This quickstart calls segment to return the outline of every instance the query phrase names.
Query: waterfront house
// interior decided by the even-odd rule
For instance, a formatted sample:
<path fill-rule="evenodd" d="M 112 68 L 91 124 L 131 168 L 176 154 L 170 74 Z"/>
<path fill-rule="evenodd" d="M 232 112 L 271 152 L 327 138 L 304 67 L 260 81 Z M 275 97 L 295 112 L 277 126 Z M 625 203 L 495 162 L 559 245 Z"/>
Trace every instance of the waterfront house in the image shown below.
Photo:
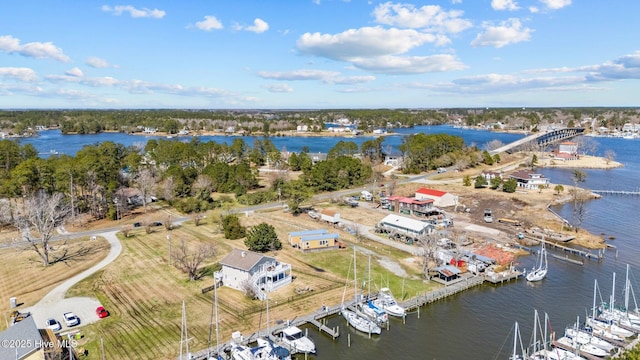
<path fill-rule="evenodd" d="M 262 300 L 266 300 L 266 293 L 290 284 L 292 280 L 292 268 L 290 264 L 283 263 L 278 261 L 274 258 L 250 251 L 237 249 L 234 249 L 221 261 L 222 269 L 214 274 L 217 282 L 225 286 L 238 290 L 245 291 L 248 285 L 254 290 L 258 299 Z"/>
<path fill-rule="evenodd" d="M 579 159 L 578 150 L 578 146 L 576 142 L 566 141 L 559 144 L 557 149 L 554 152 L 554 159 L 563 160 L 572 160 Z"/>
<path fill-rule="evenodd" d="M 545 188 L 549 186 L 550 182 L 548 178 L 541 174 L 535 172 L 531 170 L 518 170 L 511 174 L 510 173 L 510 178 L 515 179 L 518 187 L 528 189 L 534 189 Z"/>
<path fill-rule="evenodd" d="M 428 199 L 433 200 L 433 205 L 439 207 L 444 207 L 455 206 L 458 202 L 458 196 L 453 194 L 442 191 L 432 189 L 424 188 L 419 188 L 415 194 L 415 198 L 419 200 L 426 200 Z"/>

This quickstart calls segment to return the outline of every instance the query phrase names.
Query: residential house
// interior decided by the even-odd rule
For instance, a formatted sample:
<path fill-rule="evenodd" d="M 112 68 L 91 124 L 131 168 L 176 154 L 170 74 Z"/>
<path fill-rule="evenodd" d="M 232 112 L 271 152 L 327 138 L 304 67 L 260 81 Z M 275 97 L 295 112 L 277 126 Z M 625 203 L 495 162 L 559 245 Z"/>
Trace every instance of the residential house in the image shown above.
<path fill-rule="evenodd" d="M 425 200 L 430 199 L 434 201 L 433 205 L 437 207 L 444 207 L 455 206 L 458 202 L 458 196 L 453 194 L 442 191 L 432 189 L 424 188 L 419 188 L 415 194 L 415 198 L 419 200 Z"/>
<path fill-rule="evenodd" d="M 4 346 L 0 346 L 0 359 L 33 360 L 50 359 L 63 358 L 64 354 L 57 337 L 52 330 L 46 329 L 38 329 L 35 323 L 33 316 L 29 316 L 18 322 L 17 322 L 0 333 L 0 342 Z"/>
<path fill-rule="evenodd" d="M 312 161 L 313 164 L 315 164 L 321 161 L 325 161 L 327 158 L 327 153 L 322 153 L 318 152 L 316 153 L 309 153 L 307 154 Z"/>
<path fill-rule="evenodd" d="M 493 179 L 498 178 L 502 179 L 502 174 L 499 172 L 487 170 L 483 170 L 481 176 L 490 184 Z"/>
<path fill-rule="evenodd" d="M 222 269 L 215 273 L 216 281 L 237 290 L 245 291 L 247 286 L 251 286 L 260 300 L 266 300 L 266 292 L 270 292 L 291 283 L 292 279 L 292 268 L 290 264 L 282 263 L 273 258 L 257 253 L 245 250 L 235 249 L 221 260 Z"/>
<path fill-rule="evenodd" d="M 339 235 L 335 233 L 328 233 L 325 229 L 319 230 L 312 230 L 290 233 L 290 242 L 293 246 L 298 248 L 305 252 L 331 249 L 335 249 L 339 247 L 339 240 L 338 242 Z"/>
<path fill-rule="evenodd" d="M 295 247 L 299 247 L 301 242 L 301 238 L 305 236 L 316 235 L 321 235 L 326 234 L 329 232 L 325 229 L 316 229 L 312 230 L 308 230 L 292 232 L 289 233 L 289 242 L 291 246 Z"/>
<path fill-rule="evenodd" d="M 402 165 L 403 161 L 403 157 L 401 152 L 397 151 L 393 151 L 386 153 L 385 151 L 384 156 L 384 165 L 389 166 L 398 166 Z"/>
<path fill-rule="evenodd" d="M 308 125 L 297 125 L 296 131 L 299 133 L 304 133 L 309 131 L 309 129 Z"/>
<path fill-rule="evenodd" d="M 435 210 L 433 206 L 434 202 L 432 199 L 420 199 L 398 196 L 391 196 L 387 199 L 392 205 L 394 210 L 402 214 L 421 216 L 428 216 Z"/>
<path fill-rule="evenodd" d="M 510 173 L 510 178 L 517 180 L 517 186 L 522 188 L 529 189 L 536 189 L 548 187 L 550 183 L 549 179 L 543 175 L 535 172 L 531 170 L 518 170 L 511 174 Z"/>

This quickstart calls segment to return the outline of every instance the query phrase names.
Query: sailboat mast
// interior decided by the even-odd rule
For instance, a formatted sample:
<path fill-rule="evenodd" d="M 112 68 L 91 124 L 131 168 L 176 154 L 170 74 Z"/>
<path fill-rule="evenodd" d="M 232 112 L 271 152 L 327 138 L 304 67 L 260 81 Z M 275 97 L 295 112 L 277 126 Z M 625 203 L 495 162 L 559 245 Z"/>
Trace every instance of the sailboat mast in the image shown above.
<path fill-rule="evenodd" d="M 592 316 L 592 320 L 595 321 L 596 317 L 596 299 L 597 283 L 597 279 L 594 279 L 594 290 L 593 297 Z"/>
<path fill-rule="evenodd" d="M 219 348 L 219 343 L 218 316 L 218 307 L 217 288 L 217 284 L 214 284 L 214 292 L 215 312 L 215 323 L 216 343 L 216 355 L 218 359 L 220 359 Z"/>
<path fill-rule="evenodd" d="M 512 359 L 516 360 L 517 358 L 516 359 L 517 352 L 516 354 L 517 344 L 518 325 L 518 323 L 516 320 L 515 325 L 514 335 L 513 350 Z"/>
<path fill-rule="evenodd" d="M 630 292 L 629 285 L 629 264 L 627 264 L 626 271 L 625 283 L 624 294 L 624 307 L 625 311 L 628 311 L 629 299 L 629 290 Z"/>
<path fill-rule="evenodd" d="M 612 290 L 611 295 L 610 302 L 609 306 L 611 310 L 614 308 L 615 296 L 615 282 L 616 274 L 614 271 L 613 275 L 613 279 L 612 282 L 613 282 L 612 286 Z"/>

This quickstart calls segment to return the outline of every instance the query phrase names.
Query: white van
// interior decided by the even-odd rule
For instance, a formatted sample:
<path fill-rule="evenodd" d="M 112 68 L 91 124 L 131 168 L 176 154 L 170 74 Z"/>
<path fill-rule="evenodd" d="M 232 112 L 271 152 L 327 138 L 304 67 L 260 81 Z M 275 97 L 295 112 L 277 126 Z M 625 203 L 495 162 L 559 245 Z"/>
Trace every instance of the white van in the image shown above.
<path fill-rule="evenodd" d="M 440 168 L 437 168 L 437 173 L 443 173 L 447 171 L 447 169 L 442 167 L 438 167 Z"/>
<path fill-rule="evenodd" d="M 361 198 L 362 198 L 366 201 L 372 201 L 373 199 L 373 195 L 368 191 L 362 191 L 361 194 Z"/>

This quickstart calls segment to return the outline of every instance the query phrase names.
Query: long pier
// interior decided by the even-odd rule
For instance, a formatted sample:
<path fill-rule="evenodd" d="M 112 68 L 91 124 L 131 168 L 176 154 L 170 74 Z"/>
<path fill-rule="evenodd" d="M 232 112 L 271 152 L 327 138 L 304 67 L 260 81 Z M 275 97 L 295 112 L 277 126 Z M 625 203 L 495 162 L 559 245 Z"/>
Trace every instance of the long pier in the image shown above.
<path fill-rule="evenodd" d="M 589 190 L 592 192 L 601 195 L 619 195 L 636 196 L 640 196 L 640 191 L 633 191 L 613 190 Z"/>

